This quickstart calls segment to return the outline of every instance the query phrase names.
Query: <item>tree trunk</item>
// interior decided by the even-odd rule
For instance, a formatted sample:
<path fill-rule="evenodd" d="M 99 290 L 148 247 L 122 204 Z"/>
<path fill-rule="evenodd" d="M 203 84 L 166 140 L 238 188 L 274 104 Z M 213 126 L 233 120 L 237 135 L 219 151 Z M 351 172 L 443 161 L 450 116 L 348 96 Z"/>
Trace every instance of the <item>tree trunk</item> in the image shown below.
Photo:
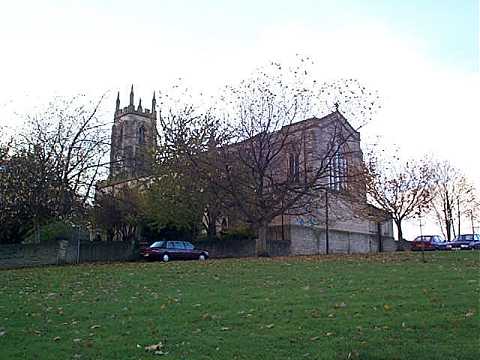
<path fill-rule="evenodd" d="M 448 218 L 445 223 L 446 228 L 447 240 L 450 241 L 451 241 L 451 222 Z"/>
<path fill-rule="evenodd" d="M 395 220 L 396 228 L 397 226 L 398 238 L 399 242 L 398 247 L 399 250 L 405 250 L 403 244 L 403 234 L 401 220 Z"/>
<path fill-rule="evenodd" d="M 256 255 L 260 257 L 263 256 L 268 256 L 267 245 L 267 237 L 268 223 L 266 222 L 262 222 L 259 227 L 258 230 L 258 234 L 256 242 Z"/>
<path fill-rule="evenodd" d="M 383 252 L 382 234 L 382 226 L 381 222 L 377 222 L 377 228 L 378 246 L 378 252 Z"/>
<path fill-rule="evenodd" d="M 453 218 L 452 213 L 452 206 L 448 197 L 447 196 L 446 205 L 446 220 L 447 234 L 447 238 L 449 242 L 452 238 L 451 236 L 452 228 L 452 222 Z"/>

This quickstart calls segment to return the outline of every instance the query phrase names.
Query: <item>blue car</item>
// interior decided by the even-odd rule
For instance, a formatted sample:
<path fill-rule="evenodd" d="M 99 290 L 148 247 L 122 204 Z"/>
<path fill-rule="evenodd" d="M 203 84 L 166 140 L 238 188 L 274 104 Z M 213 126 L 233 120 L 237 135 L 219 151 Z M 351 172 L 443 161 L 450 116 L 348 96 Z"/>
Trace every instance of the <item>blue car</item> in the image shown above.
<path fill-rule="evenodd" d="M 457 250 L 467 250 L 480 249 L 480 234 L 463 234 L 458 236 L 457 236 L 455 240 L 449 244 L 453 245 L 452 246 L 452 249 Z"/>

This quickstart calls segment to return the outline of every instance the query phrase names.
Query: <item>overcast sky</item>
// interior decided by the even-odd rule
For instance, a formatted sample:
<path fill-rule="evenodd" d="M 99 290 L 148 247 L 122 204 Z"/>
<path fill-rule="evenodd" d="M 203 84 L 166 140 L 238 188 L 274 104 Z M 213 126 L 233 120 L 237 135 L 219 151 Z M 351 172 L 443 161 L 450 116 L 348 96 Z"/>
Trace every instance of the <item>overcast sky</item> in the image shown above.
<path fill-rule="evenodd" d="M 0 107 L 3 113 L 0 124 L 13 126 L 19 122 L 13 112 L 22 112 L 31 106 L 47 102 L 52 96 L 85 93 L 94 96 L 109 90 L 111 95 L 120 90 L 125 104 L 131 82 L 135 84 L 137 95 L 149 100 L 153 90 L 165 87 L 178 77 L 184 78 L 186 83 L 200 90 L 210 91 L 246 76 L 256 67 L 271 60 L 290 61 L 296 53 L 312 57 L 315 62 L 315 75 L 319 81 L 349 77 L 357 78 L 369 87 L 378 90 L 383 100 L 383 109 L 361 133 L 367 141 L 380 134 L 386 144 L 397 143 L 406 156 L 420 156 L 428 152 L 439 158 L 449 160 L 459 167 L 480 187 L 480 155 L 479 6 L 478 0 L 413 0 L 393 1 L 251 0 L 234 1 L 168 0 L 70 0 L 16 0 L 3 3 L 0 9 Z M 419 230 L 411 229 L 409 236 Z"/>

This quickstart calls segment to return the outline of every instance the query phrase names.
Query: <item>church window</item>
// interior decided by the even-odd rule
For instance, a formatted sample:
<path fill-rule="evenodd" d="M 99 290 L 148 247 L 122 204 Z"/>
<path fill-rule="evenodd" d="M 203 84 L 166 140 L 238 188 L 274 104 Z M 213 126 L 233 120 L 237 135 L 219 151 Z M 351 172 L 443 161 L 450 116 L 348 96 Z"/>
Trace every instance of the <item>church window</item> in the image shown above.
<path fill-rule="evenodd" d="M 330 189 L 338 191 L 346 189 L 347 166 L 347 162 L 343 154 L 339 150 L 331 160 L 329 176 L 329 185 Z"/>
<path fill-rule="evenodd" d="M 300 179 L 300 169 L 299 158 L 299 154 L 290 153 L 289 156 L 289 179 L 293 182 L 298 183 Z"/>
<path fill-rule="evenodd" d="M 138 128 L 138 135 L 137 133 L 138 143 L 141 144 L 145 144 L 145 129 L 143 125 Z"/>
<path fill-rule="evenodd" d="M 118 143 L 119 147 L 121 147 L 123 142 L 123 126 L 121 126 L 120 129 L 119 137 L 118 139 Z"/>

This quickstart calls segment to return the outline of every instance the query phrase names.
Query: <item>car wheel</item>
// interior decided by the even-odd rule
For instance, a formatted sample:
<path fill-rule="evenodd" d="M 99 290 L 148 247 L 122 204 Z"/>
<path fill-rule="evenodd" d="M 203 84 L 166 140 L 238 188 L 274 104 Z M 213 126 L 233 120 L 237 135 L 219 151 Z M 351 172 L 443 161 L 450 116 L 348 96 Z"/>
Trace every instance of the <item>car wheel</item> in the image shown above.
<path fill-rule="evenodd" d="M 170 259 L 169 255 L 168 254 L 164 254 L 162 257 L 162 261 L 164 262 L 168 262 Z"/>
<path fill-rule="evenodd" d="M 206 260 L 206 256 L 204 254 L 200 254 L 199 256 L 199 260 L 201 261 L 205 261 Z"/>

